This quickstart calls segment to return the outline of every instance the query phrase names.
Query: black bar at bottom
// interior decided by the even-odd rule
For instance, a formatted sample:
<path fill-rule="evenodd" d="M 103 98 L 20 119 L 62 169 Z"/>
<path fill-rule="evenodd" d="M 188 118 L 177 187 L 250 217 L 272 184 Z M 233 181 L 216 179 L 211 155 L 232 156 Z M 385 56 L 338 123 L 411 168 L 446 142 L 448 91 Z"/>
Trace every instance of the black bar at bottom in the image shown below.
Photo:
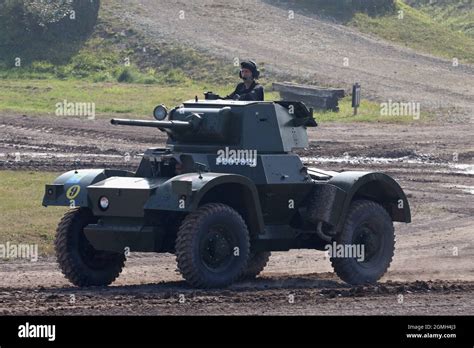
<path fill-rule="evenodd" d="M 86 344 L 90 345 L 125 344 L 141 345 L 149 343 L 154 344 L 230 344 L 234 343 L 247 344 L 289 344 L 293 346 L 299 344 L 317 343 L 363 345 L 372 345 L 389 344 L 394 345 L 407 344 L 432 346 L 440 345 L 473 347 L 474 342 L 473 325 L 473 317 L 464 316 L 446 317 L 442 316 L 384 317 L 377 316 L 357 317 L 222 317 L 119 317 L 115 316 L 77 317 L 5 317 L 0 317 L 0 346 L 4 348 L 13 345 Z M 19 337 L 20 328 L 23 334 L 29 329 L 29 333 L 46 332 L 46 327 L 31 329 L 32 325 L 55 325 L 55 334 L 54 341 L 50 340 L 52 335 L 43 338 Z"/>

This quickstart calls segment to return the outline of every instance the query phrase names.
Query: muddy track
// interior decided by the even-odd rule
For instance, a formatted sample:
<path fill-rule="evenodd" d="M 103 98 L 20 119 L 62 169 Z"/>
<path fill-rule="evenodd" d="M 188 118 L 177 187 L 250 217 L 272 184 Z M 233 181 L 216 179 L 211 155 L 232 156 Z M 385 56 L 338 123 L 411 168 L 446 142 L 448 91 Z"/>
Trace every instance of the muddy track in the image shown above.
<path fill-rule="evenodd" d="M 203 315 L 227 315 L 231 314 L 252 315 L 364 315 L 368 314 L 397 315 L 435 314 L 456 315 L 474 313 L 474 282 L 437 280 L 404 282 L 387 280 L 377 285 L 351 287 L 343 283 L 331 272 L 297 274 L 287 274 L 279 272 L 276 262 L 272 261 L 263 275 L 254 281 L 235 284 L 226 289 L 214 290 L 203 290 L 191 289 L 173 269 L 173 258 L 169 255 L 155 255 L 131 254 L 124 273 L 114 285 L 107 288 L 99 287 L 80 289 L 69 286 L 56 269 L 53 259 L 44 259 L 36 264 L 12 263 L 3 266 L 2 275 L 16 280 L 0 287 L 0 315 L 120 315 Z M 284 257 L 284 253 L 276 253 L 276 259 Z M 30 283 L 28 287 L 20 285 L 26 281 Z M 16 276 L 20 272 L 22 280 Z"/>
<path fill-rule="evenodd" d="M 387 172 L 395 177 L 406 190 L 412 208 L 413 224 L 397 224 L 397 249 L 390 269 L 378 287 L 351 288 L 340 281 L 332 272 L 329 262 L 322 252 L 306 250 L 273 253 L 268 266 L 257 281 L 237 284 L 226 290 L 203 291 L 190 289 L 177 272 L 174 255 L 132 254 L 121 276 L 110 288 L 78 289 L 70 286 L 59 271 L 52 257 L 35 262 L 2 262 L 0 270 L 0 314 L 287 314 L 474 314 L 474 270 L 471 265 L 474 254 L 472 217 L 474 213 L 472 202 L 474 183 L 474 149 L 469 138 L 473 131 L 470 126 L 443 123 L 400 125 L 354 123 L 350 124 L 323 124 L 310 132 L 311 147 L 299 154 L 311 165 L 334 170 L 374 170 Z M 144 150 L 149 147 L 164 145 L 165 136 L 155 129 L 110 126 L 107 120 L 0 115 L 0 169 L 62 171 L 78 167 L 109 167 L 135 169 Z M 185 294 L 185 303 L 179 303 L 179 294 Z M 294 295 L 295 303 L 289 303 L 288 295 Z M 73 294 L 76 302 L 70 303 Z M 403 294 L 403 303 L 398 302 Z"/>
<path fill-rule="evenodd" d="M 31 315 L 97 315 L 105 313 L 109 315 L 128 314 L 148 315 L 153 314 L 179 315 L 186 314 L 194 315 L 205 314 L 217 315 L 238 314 L 274 314 L 279 315 L 312 314 L 353 315 L 366 314 L 452 314 L 473 313 L 474 285 L 473 281 L 419 280 L 410 282 L 385 280 L 379 285 L 351 287 L 343 283 L 331 272 L 313 273 L 326 261 L 318 254 L 307 251 L 300 255 L 289 253 L 275 253 L 263 275 L 255 281 L 239 283 L 223 290 L 201 290 L 191 289 L 176 272 L 173 255 L 165 255 L 133 253 L 128 260 L 123 274 L 113 286 L 106 288 L 101 287 L 82 289 L 71 287 L 63 278 L 51 257 L 36 263 L 16 262 L 5 263 L 0 274 L 6 281 L 0 288 L 0 315 L 22 314 Z M 309 262 L 317 266 L 311 270 L 307 269 Z"/>

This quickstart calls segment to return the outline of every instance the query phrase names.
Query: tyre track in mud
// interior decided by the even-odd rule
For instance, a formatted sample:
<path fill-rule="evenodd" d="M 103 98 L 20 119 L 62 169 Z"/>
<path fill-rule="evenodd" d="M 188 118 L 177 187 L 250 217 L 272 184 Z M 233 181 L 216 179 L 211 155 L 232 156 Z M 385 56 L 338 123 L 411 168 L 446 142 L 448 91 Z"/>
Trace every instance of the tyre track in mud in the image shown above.
<path fill-rule="evenodd" d="M 433 314 L 456 315 L 474 313 L 474 282 L 446 281 L 423 281 L 405 282 L 389 281 L 374 285 L 351 287 L 341 282 L 331 273 L 319 273 L 319 274 L 263 276 L 252 282 L 237 283 L 226 289 L 208 290 L 191 289 L 184 281 L 169 281 L 151 284 L 116 285 L 105 288 L 101 287 L 82 289 L 71 287 L 42 287 L 0 288 L 0 315 L 131 315 L 317 315 L 410 315 Z"/>
<path fill-rule="evenodd" d="M 301 156 L 310 158 L 316 156 L 337 160 L 342 156 L 376 158 L 394 160 L 394 163 L 373 163 L 395 168 L 408 165 L 412 168 L 422 167 L 430 162 L 434 164 L 463 163 L 474 166 L 474 147 L 469 139 L 474 129 L 474 124 L 456 124 L 382 125 L 356 122 L 346 124 L 338 123 L 324 124 L 315 129 L 309 129 L 310 147 L 306 150 L 297 151 Z M 131 155 L 139 154 L 150 147 L 164 146 L 166 135 L 158 130 L 138 127 L 114 127 L 105 119 L 91 120 L 76 118 L 13 116 L 0 114 L 0 155 L 13 157 L 16 152 L 48 153 L 52 155 L 66 155 L 71 152 L 92 156 L 115 155 L 120 157 L 127 153 Z M 403 160 L 396 162 L 397 159 L 419 160 L 420 163 L 411 163 L 405 164 Z M 350 162 L 351 166 L 364 165 L 365 160 Z M 337 161 L 326 161 L 328 166 L 337 165 Z M 24 167 L 23 163 L 17 163 L 10 168 Z M 121 163 L 121 158 L 107 161 Z M 55 170 L 55 164 L 51 163 L 51 170 Z"/>

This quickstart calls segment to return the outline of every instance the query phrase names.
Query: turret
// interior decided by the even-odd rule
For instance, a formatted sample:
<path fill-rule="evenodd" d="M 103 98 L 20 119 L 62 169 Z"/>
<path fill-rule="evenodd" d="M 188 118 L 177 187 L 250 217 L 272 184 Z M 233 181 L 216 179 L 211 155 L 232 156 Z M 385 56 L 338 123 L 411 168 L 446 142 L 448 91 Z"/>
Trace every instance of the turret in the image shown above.
<path fill-rule="evenodd" d="M 190 100 L 168 112 L 161 105 L 156 108 L 154 114 L 157 121 L 128 120 L 114 119 L 110 122 L 115 125 L 123 125 L 155 127 L 167 133 L 169 137 L 167 146 L 175 151 L 198 152 L 212 152 L 223 147 L 256 150 L 260 153 L 287 153 L 295 149 L 308 147 L 308 141 L 306 127 L 313 127 L 317 125 L 313 117 L 313 112 L 300 102 L 252 102 L 217 100 Z"/>

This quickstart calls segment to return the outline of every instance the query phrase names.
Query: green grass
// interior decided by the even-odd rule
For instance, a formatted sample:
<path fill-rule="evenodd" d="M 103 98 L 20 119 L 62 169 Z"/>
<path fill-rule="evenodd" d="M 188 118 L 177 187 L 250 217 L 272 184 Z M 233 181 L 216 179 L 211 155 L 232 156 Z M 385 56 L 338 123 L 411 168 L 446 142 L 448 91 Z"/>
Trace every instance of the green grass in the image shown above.
<path fill-rule="evenodd" d="M 210 90 L 221 95 L 225 95 L 231 92 L 234 86 L 230 85 L 219 86 L 207 84 L 195 84 L 190 82 L 182 86 L 165 86 L 140 84 L 102 83 L 91 83 L 87 81 L 73 80 L 62 81 L 56 80 L 31 80 L 21 79 L 19 80 L 0 80 L 0 111 L 5 111 L 35 115 L 55 115 L 56 109 L 56 104 L 64 101 L 84 103 L 95 103 L 96 111 L 96 117 L 123 116 L 139 118 L 149 117 L 156 105 L 163 103 L 169 107 L 173 107 L 189 99 L 193 99 L 196 95 L 202 100 L 204 92 Z M 278 98 L 274 91 L 266 94 L 267 100 Z"/>
<path fill-rule="evenodd" d="M 450 59 L 454 58 L 458 58 L 461 62 L 474 63 L 474 39 L 462 32 L 454 31 L 449 27 L 441 24 L 437 22 L 427 14 L 406 4 L 402 1 L 398 1 L 399 9 L 403 11 L 404 19 L 399 19 L 398 14 L 373 17 L 363 14 L 357 13 L 349 23 L 351 25 L 363 32 L 374 34 L 387 40 L 401 44 L 419 51 Z"/>
<path fill-rule="evenodd" d="M 37 172 L 0 171 L 0 222 L 0 244 L 13 243 L 37 244 L 39 255 L 51 254 L 53 251 L 53 243 L 55 231 L 58 221 L 67 209 L 63 207 L 52 207 L 44 208 L 41 204 L 44 191 L 44 185 L 53 181 L 57 174 L 51 173 Z"/>
<path fill-rule="evenodd" d="M 462 32 L 468 35 L 472 38 L 474 38 L 474 1 L 454 0 L 439 0 L 430 4 L 428 0 L 408 0 L 407 3 L 426 13 L 438 23 L 448 27 L 454 31 Z"/>
<path fill-rule="evenodd" d="M 23 80 L 6 80 L 0 81 L 0 111 L 21 114 L 29 114 L 35 116 L 47 115 L 54 116 L 56 109 L 55 104 L 63 101 L 85 103 L 96 103 L 96 118 L 125 117 L 150 119 L 153 108 L 157 105 L 162 103 L 170 107 L 178 105 L 185 100 L 193 99 L 196 95 L 202 100 L 204 91 L 210 90 L 221 95 L 225 95 L 233 91 L 234 85 L 189 84 L 184 86 L 163 86 L 140 84 L 103 83 L 92 83 L 85 81 L 69 80 L 65 81 L 51 80 Z M 351 98 L 347 97 L 340 101 L 340 112 L 316 112 L 315 117 L 320 122 L 352 122 L 356 121 L 375 122 L 418 122 L 411 117 L 387 116 L 380 116 L 380 105 L 371 101 L 363 100 L 357 116 L 352 116 Z M 269 85 L 264 97 L 267 101 L 280 100 L 279 94 L 270 90 Z M 428 116 L 421 114 L 421 120 L 427 120 Z"/>
<path fill-rule="evenodd" d="M 391 123 L 409 123 L 424 122 L 429 121 L 430 117 L 428 113 L 422 111 L 419 119 L 415 120 L 412 116 L 399 116 L 393 115 L 389 116 L 381 115 L 381 107 L 380 103 L 376 103 L 368 100 L 362 100 L 357 115 L 353 115 L 352 101 L 350 96 L 341 100 L 339 104 L 340 112 L 334 112 L 330 111 L 324 112 L 315 112 L 315 119 L 319 122 L 323 123 L 328 122 L 362 122 Z"/>

